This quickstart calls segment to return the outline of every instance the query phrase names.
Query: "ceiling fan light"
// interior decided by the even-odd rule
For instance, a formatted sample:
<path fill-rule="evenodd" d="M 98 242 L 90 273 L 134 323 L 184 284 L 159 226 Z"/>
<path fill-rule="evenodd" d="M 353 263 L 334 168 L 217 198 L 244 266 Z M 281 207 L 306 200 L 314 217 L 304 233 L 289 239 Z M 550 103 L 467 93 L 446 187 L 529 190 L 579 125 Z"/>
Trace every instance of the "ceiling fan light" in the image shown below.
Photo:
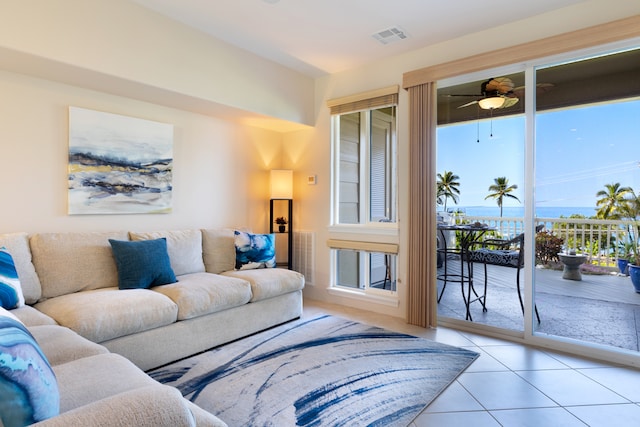
<path fill-rule="evenodd" d="M 491 97 L 482 99 L 478 101 L 480 108 L 485 109 L 495 109 L 499 108 L 503 106 L 505 102 L 505 98 L 503 97 L 498 96 L 494 97 Z"/>

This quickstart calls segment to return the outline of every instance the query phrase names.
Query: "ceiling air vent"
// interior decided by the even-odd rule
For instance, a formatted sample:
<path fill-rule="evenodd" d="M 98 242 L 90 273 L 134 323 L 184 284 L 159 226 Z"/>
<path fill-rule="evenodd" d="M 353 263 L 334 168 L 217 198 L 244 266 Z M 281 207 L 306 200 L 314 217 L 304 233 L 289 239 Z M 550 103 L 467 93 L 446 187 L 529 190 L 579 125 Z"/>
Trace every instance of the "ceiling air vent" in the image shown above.
<path fill-rule="evenodd" d="M 399 27 L 396 26 L 380 31 L 371 36 L 382 44 L 389 44 L 393 42 L 405 39 L 408 37 L 407 33 Z"/>

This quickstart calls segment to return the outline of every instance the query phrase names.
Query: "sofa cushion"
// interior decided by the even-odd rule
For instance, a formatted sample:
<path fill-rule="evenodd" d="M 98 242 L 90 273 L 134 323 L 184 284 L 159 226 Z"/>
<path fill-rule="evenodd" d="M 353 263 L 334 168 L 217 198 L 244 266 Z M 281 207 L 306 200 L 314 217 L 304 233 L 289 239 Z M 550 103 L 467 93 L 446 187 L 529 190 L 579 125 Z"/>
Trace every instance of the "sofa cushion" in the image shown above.
<path fill-rule="evenodd" d="M 45 355 L 32 335 L 27 329 L 15 316 L 7 314 L 6 310 L 0 308 L 0 396 L 0 424 L 7 427 L 28 425 L 58 415 L 60 404 L 60 396 L 56 377 Z"/>
<path fill-rule="evenodd" d="M 177 276 L 192 273 L 205 272 L 205 266 L 203 260 L 202 233 L 196 229 L 191 230 L 164 231 L 148 232 L 129 232 L 130 239 L 135 241 L 156 239 L 164 237 L 167 243 L 167 249 L 172 269 Z"/>
<path fill-rule="evenodd" d="M 84 290 L 90 290 L 118 286 L 117 269 L 108 239 L 127 240 L 128 236 L 127 232 L 79 232 L 77 233 L 46 233 L 33 235 L 30 240 L 33 261 L 42 286 L 42 297 L 46 299 Z"/>
<path fill-rule="evenodd" d="M 37 304 L 35 308 L 43 312 L 55 320 L 61 325 L 69 328 L 87 339 L 98 343 L 119 337 L 171 324 L 177 320 L 177 305 L 164 295 L 145 289 L 120 290 L 116 287 L 74 293 L 53 298 Z"/>
<path fill-rule="evenodd" d="M 15 315 L 23 324 L 28 327 L 44 325 L 57 325 L 57 322 L 53 319 L 45 314 L 29 305 L 25 305 L 25 306 L 11 310 L 11 313 Z"/>
<path fill-rule="evenodd" d="M 29 239 L 27 233 L 10 233 L 0 235 L 0 246 L 6 247 L 9 252 L 12 256 L 20 279 L 22 292 L 27 304 L 32 304 L 38 301 L 41 296 L 41 284 L 32 261 L 32 256 L 29 244 Z"/>
<path fill-rule="evenodd" d="M 207 273 L 196 273 L 180 276 L 177 283 L 152 288 L 152 290 L 167 296 L 178 305 L 178 320 L 184 320 L 242 305 L 248 303 L 252 296 L 250 284 L 245 280 Z"/>
<path fill-rule="evenodd" d="M 230 229 L 202 229 L 203 251 L 203 258 L 206 269 L 209 273 L 219 274 L 225 271 L 229 271 L 235 269 L 235 241 L 234 230 Z"/>
<path fill-rule="evenodd" d="M 21 285 L 13 258 L 6 248 L 7 247 L 0 247 L 0 305 L 6 309 L 11 309 L 24 306 L 25 302 L 21 287 Z"/>
<path fill-rule="evenodd" d="M 519 250 L 497 249 L 479 248 L 481 249 L 474 250 L 469 253 L 469 258 L 471 262 L 482 263 L 515 268 L 523 267 L 524 263 L 524 257 L 521 257 Z"/>
<path fill-rule="evenodd" d="M 278 268 L 272 269 L 246 270 L 224 272 L 223 275 L 243 279 L 251 283 L 252 295 L 251 301 L 253 302 L 271 298 L 276 296 L 303 289 L 305 281 L 303 275 L 297 272 L 290 270 Z"/>
<path fill-rule="evenodd" d="M 151 240 L 131 241 L 122 241 L 109 239 L 118 271 L 118 285 L 120 289 L 135 289 L 140 288 L 144 289 L 152 287 L 176 282 L 176 277 L 171 267 L 167 249 L 166 237 Z"/>
<path fill-rule="evenodd" d="M 68 328 L 55 325 L 43 325 L 30 327 L 29 330 L 37 341 L 52 366 L 99 354 L 104 354 L 109 352 L 106 348 L 87 339 L 82 337 Z"/>
<path fill-rule="evenodd" d="M 120 393 L 151 385 L 159 386 L 156 382 L 124 357 L 113 353 L 108 353 L 83 358 L 52 367 L 58 379 L 60 391 L 60 412 L 65 412 Z"/>
<path fill-rule="evenodd" d="M 234 231 L 235 239 L 235 244 L 236 258 L 235 269 L 239 270 L 263 268 L 271 268 L 276 266 L 275 241 L 275 234 L 254 234 L 236 230 Z"/>

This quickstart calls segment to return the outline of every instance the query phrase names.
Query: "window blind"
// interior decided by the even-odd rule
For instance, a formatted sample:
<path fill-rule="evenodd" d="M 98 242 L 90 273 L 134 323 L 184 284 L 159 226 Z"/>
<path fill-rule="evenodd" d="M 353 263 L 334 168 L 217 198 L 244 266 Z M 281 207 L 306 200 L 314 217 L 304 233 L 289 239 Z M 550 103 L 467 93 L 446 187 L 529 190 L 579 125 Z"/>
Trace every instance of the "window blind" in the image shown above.
<path fill-rule="evenodd" d="M 384 253 L 389 254 L 398 254 L 398 245 L 390 243 L 383 243 L 369 242 L 334 239 L 330 239 L 326 242 L 328 246 L 333 249 L 339 249 L 360 250 L 368 252 Z"/>
<path fill-rule="evenodd" d="M 391 105 L 396 105 L 398 102 L 399 85 L 395 85 L 389 87 L 344 97 L 334 99 L 327 101 L 327 105 L 330 109 L 330 114 L 335 115 L 359 111 L 378 108 Z"/>

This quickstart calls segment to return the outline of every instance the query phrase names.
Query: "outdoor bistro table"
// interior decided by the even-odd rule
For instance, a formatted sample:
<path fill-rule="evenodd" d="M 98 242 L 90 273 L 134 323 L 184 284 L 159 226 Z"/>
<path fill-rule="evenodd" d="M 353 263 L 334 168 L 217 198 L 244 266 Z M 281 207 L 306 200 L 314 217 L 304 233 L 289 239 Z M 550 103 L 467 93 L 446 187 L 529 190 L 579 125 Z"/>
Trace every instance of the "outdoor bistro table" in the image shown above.
<path fill-rule="evenodd" d="M 470 311 L 470 306 L 471 302 L 480 301 L 486 311 L 484 297 L 479 297 L 474 288 L 473 283 L 473 266 L 468 255 L 471 244 L 476 241 L 488 231 L 496 229 L 485 224 L 477 223 L 463 224 L 456 225 L 438 224 L 437 229 L 441 236 L 442 240 L 441 247 L 437 250 L 443 254 L 443 274 L 438 274 L 437 278 L 444 282 L 443 288 L 437 301 L 440 302 L 448 281 L 460 282 L 461 290 L 466 309 L 466 320 L 473 321 Z M 447 256 L 451 254 L 460 256 L 460 269 L 459 273 L 449 273 L 447 267 Z M 445 234 L 448 231 L 456 232 L 459 247 L 447 247 L 447 241 Z M 468 283 L 467 295 L 465 295 L 464 284 Z M 471 292 L 473 292 L 475 299 L 471 300 Z M 467 268 L 467 273 L 465 276 L 465 263 Z"/>

